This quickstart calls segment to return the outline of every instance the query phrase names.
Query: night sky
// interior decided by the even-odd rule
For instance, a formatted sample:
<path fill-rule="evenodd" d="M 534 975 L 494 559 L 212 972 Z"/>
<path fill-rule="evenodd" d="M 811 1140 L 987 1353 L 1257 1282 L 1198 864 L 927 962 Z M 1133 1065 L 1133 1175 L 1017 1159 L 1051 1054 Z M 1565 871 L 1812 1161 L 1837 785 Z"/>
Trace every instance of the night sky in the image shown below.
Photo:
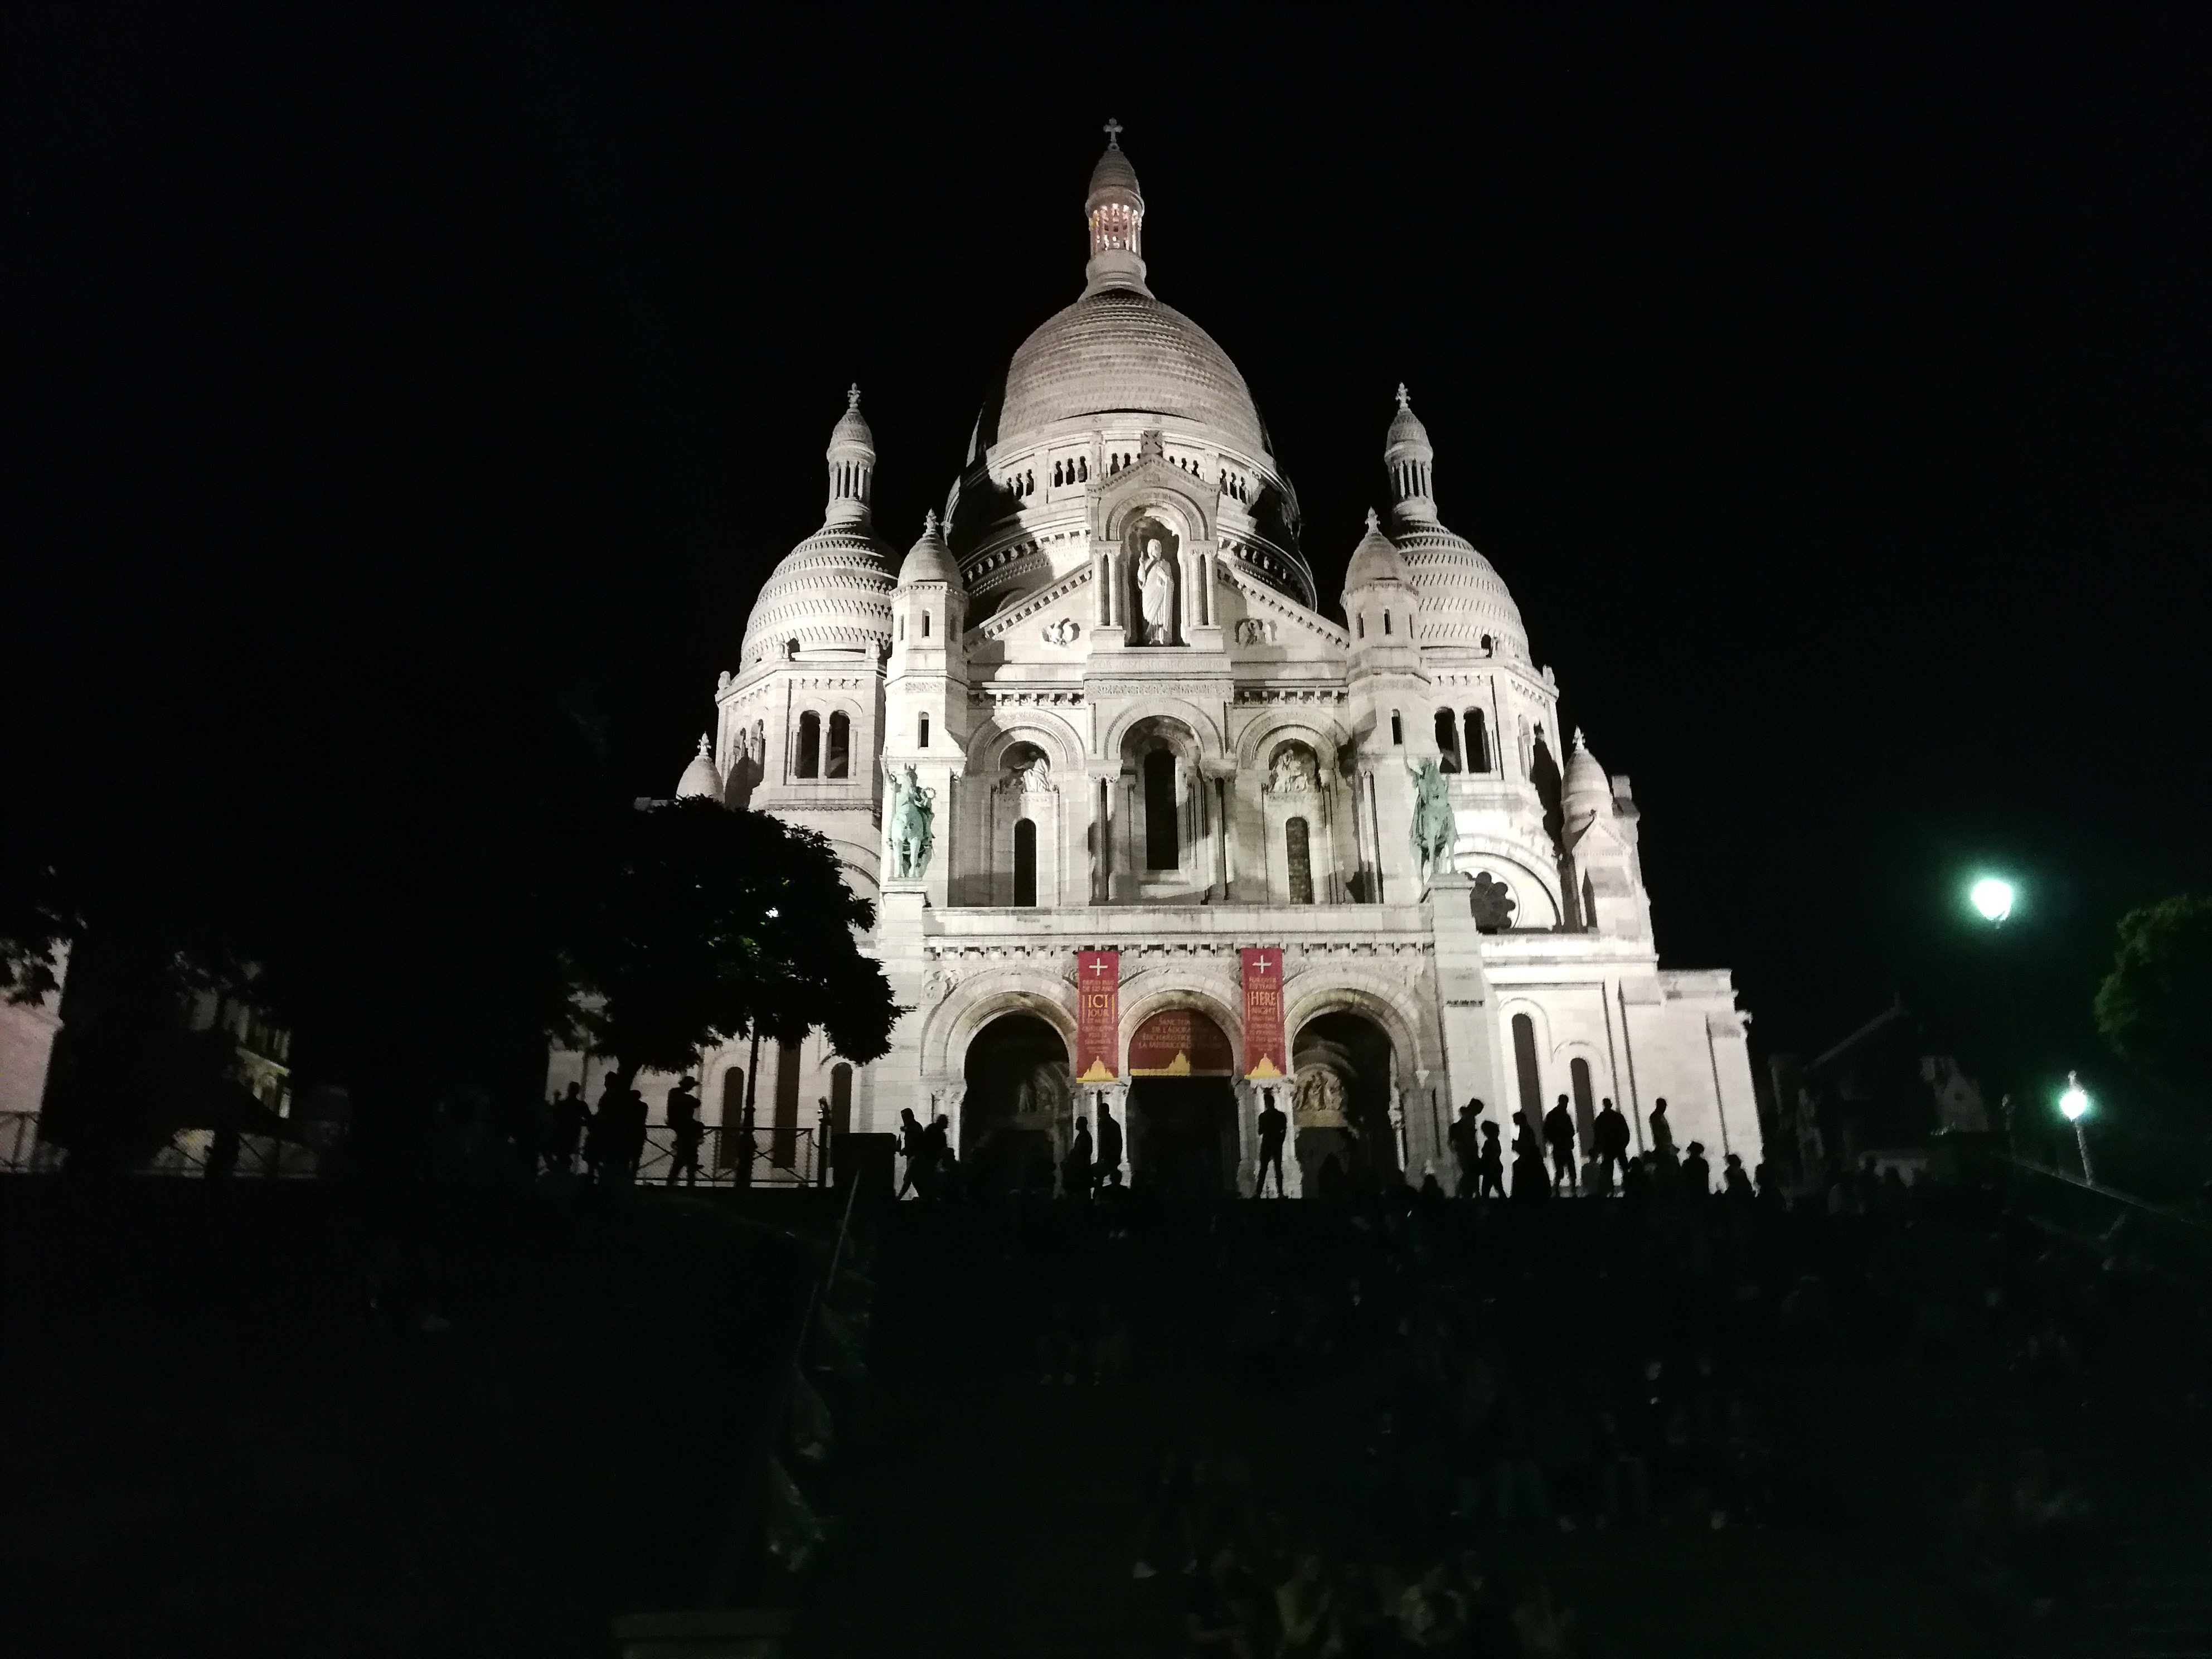
<path fill-rule="evenodd" d="M 1024 334 L 1079 290 L 1084 187 L 1111 114 L 1144 183 L 1152 288 L 1213 333 L 1243 368 L 1299 494 L 1327 610 L 1381 483 L 1380 447 L 1401 378 L 1436 441 L 1442 514 L 1497 565 L 1600 760 L 1633 777 L 1661 944 L 1673 966 L 1733 966 L 1761 1047 L 1823 1047 L 1900 994 L 1965 1043 L 1990 1041 L 1988 987 L 2009 983 L 2025 1066 L 2098 1063 L 2087 1006 L 2123 908 L 2211 881 L 2203 561 L 2212 544 L 2212 58 L 2203 9 L 1985 9 L 1456 17 L 1337 9 L 1329 35 L 1284 14 L 1028 9 L 962 32 L 811 7 L 772 24 L 750 10 L 101 8 L 15 9 L 6 26 L 4 537 L 8 848 L 252 888 L 354 928 L 516 783 L 533 697 L 592 709 L 623 797 L 673 787 L 763 578 L 820 520 L 825 436 L 854 380 L 878 439 L 882 533 L 902 549 L 945 494 L 984 397 Z M 2027 912 L 1999 941 L 1965 927 L 1957 888 L 1984 861 L 2026 881 Z"/>

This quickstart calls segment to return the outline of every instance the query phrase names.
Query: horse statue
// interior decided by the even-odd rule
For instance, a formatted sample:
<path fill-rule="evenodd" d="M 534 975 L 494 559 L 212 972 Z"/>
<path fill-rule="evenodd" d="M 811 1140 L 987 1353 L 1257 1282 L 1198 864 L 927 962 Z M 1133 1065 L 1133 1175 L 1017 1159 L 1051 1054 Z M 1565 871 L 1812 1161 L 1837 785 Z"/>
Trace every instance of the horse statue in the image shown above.
<path fill-rule="evenodd" d="M 918 879 L 925 874 L 933 846 L 932 825 L 935 791 L 921 787 L 912 763 L 901 769 L 887 763 L 885 769 L 890 797 L 885 816 L 894 879 Z"/>
<path fill-rule="evenodd" d="M 1423 884 L 1427 885 L 1436 875 L 1453 872 L 1455 866 L 1456 824 L 1445 779 L 1435 757 L 1425 758 L 1408 769 L 1415 782 L 1411 827 L 1412 848 Z"/>

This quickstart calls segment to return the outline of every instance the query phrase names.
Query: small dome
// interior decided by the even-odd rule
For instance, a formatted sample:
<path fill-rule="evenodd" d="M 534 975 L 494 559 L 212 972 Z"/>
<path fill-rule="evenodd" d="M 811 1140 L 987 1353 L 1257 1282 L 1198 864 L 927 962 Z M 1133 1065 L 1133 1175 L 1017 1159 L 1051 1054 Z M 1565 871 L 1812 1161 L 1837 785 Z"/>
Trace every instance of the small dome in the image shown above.
<path fill-rule="evenodd" d="M 720 801 L 723 794 L 722 781 L 712 757 L 710 736 L 702 735 L 696 752 L 685 769 L 676 792 L 677 799 L 707 799 Z"/>
<path fill-rule="evenodd" d="M 1589 750 L 1583 731 L 1577 729 L 1562 782 L 1562 805 L 1569 822 L 1577 822 L 1588 817 L 1609 814 L 1613 806 L 1613 794 L 1607 775 Z"/>
<path fill-rule="evenodd" d="M 1350 592 L 1385 581 L 1412 586 L 1408 570 L 1396 546 L 1382 530 L 1377 514 L 1370 509 L 1367 516 L 1366 532 L 1354 551 L 1347 567 L 1344 592 Z"/>
<path fill-rule="evenodd" d="M 866 419 L 860 412 L 860 388 L 855 384 L 848 388 L 848 410 L 833 428 L 830 443 L 830 451 L 834 452 L 842 446 L 855 445 L 865 447 L 873 453 L 872 433 Z"/>
<path fill-rule="evenodd" d="M 1425 426 L 1411 409 L 1409 390 L 1401 382 L 1396 390 L 1398 410 L 1389 428 L 1386 441 L 1386 459 L 1394 459 L 1403 450 L 1418 447 L 1431 453 L 1421 459 L 1432 459 L 1433 451 Z"/>
<path fill-rule="evenodd" d="M 1126 154 L 1118 147 L 1118 124 L 1109 124 L 1109 144 L 1101 156 L 1090 179 L 1086 202 L 1095 204 L 1101 197 L 1113 192 L 1141 201 L 1141 194 L 1137 176 Z"/>
<path fill-rule="evenodd" d="M 938 516 L 933 509 L 927 514 L 924 532 L 906 556 L 898 574 L 898 584 L 902 587 L 922 582 L 940 582 L 958 586 L 961 580 L 940 532 Z"/>

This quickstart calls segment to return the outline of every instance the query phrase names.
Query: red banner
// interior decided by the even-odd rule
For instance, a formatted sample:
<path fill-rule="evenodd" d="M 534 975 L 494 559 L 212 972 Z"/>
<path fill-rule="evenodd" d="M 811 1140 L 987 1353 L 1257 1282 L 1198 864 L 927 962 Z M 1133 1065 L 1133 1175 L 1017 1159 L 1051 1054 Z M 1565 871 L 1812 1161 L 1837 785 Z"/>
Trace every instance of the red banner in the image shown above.
<path fill-rule="evenodd" d="M 1280 1079 L 1288 1068 L 1281 986 L 1283 963 L 1279 948 L 1254 948 L 1242 950 L 1245 1077 L 1249 1079 Z"/>
<path fill-rule="evenodd" d="M 1119 1077 L 1118 951 L 1090 951 L 1078 952 L 1079 1012 L 1075 1080 L 1081 1085 L 1109 1082 Z"/>
<path fill-rule="evenodd" d="M 1131 1077 L 1233 1077 L 1234 1057 L 1228 1040 L 1212 1019 L 1191 1008 L 1170 1008 L 1152 1015 L 1133 1033 L 1128 1057 Z"/>

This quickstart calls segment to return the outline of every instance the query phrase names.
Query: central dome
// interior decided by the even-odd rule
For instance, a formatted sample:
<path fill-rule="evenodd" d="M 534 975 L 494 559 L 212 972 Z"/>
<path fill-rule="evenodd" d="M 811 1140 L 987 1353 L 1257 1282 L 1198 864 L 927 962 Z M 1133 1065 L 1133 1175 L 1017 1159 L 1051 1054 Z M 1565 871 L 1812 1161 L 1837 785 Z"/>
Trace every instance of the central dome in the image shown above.
<path fill-rule="evenodd" d="M 1138 289 L 1115 286 L 1092 292 L 1047 320 L 1017 349 L 1009 368 L 997 429 L 1000 442 L 1018 441 L 1062 420 L 1120 414 L 1161 416 L 1207 428 L 1257 458 L 1267 454 L 1267 437 L 1245 380 L 1223 349 L 1197 323 Z"/>

